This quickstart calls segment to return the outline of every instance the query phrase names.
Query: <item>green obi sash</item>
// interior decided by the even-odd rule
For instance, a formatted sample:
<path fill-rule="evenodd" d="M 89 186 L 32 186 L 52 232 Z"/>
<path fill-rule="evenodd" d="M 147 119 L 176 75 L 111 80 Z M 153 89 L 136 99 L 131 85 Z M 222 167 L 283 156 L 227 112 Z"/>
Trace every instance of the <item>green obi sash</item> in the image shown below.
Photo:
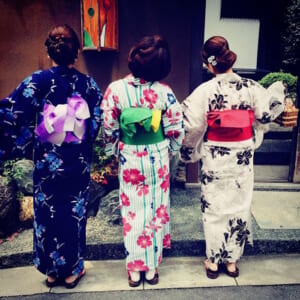
<path fill-rule="evenodd" d="M 121 139 L 125 144 L 134 145 L 141 145 L 154 144 L 160 142 L 164 140 L 164 136 L 163 131 L 161 125 L 161 111 L 152 110 L 147 108 L 132 107 L 130 108 L 125 108 L 121 113 L 120 119 Z"/>

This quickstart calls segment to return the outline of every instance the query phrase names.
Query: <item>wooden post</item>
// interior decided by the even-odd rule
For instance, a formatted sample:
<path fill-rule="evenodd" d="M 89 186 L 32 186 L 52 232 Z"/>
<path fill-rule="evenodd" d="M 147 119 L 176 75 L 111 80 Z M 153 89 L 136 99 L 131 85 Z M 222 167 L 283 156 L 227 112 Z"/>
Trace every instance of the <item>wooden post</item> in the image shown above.
<path fill-rule="evenodd" d="M 289 174 L 289 178 L 288 178 L 290 182 L 299 183 L 300 183 L 300 114 L 299 112 L 298 117 L 297 127 L 293 128 L 292 143 L 292 149 L 290 163 Z M 298 72 L 297 77 L 298 75 L 297 86 L 297 106 L 299 109 L 300 105 L 300 72 Z"/>
<path fill-rule="evenodd" d="M 190 94 L 202 81 L 202 61 L 200 55 L 201 50 L 204 40 L 205 11 L 206 0 L 200 0 L 198 1 L 191 1 L 190 5 L 191 9 L 190 13 L 191 15 L 191 30 L 190 63 L 190 82 L 189 86 Z M 186 184 L 193 184 L 198 183 L 199 171 L 199 162 L 186 165 Z"/>
<path fill-rule="evenodd" d="M 197 163 L 191 163 L 187 164 L 186 169 L 186 183 L 189 184 L 193 184 L 198 183 L 199 175 L 199 162 L 195 162 Z"/>

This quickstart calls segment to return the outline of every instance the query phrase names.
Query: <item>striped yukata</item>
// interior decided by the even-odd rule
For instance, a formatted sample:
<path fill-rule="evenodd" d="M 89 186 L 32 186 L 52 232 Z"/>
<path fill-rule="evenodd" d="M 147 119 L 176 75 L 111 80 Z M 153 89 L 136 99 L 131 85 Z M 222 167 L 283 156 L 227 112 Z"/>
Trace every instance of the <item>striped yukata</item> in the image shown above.
<path fill-rule="evenodd" d="M 119 191 L 121 212 L 123 224 L 123 232 L 126 255 L 126 267 L 128 271 L 144 271 L 156 269 L 161 261 L 163 248 L 170 248 L 171 242 L 170 235 L 169 168 L 169 157 L 177 153 L 183 143 L 184 133 L 181 107 L 171 89 L 166 85 L 159 82 L 146 82 L 130 75 L 125 78 L 111 83 L 106 91 L 102 105 L 104 120 L 104 128 L 106 144 L 106 151 L 108 155 L 117 154 L 120 162 L 120 171 L 119 175 L 120 187 Z M 132 145 L 122 142 L 122 134 L 120 128 L 120 117 L 123 109 L 132 107 L 157 109 L 162 111 L 161 124 L 166 139 L 156 143 Z"/>

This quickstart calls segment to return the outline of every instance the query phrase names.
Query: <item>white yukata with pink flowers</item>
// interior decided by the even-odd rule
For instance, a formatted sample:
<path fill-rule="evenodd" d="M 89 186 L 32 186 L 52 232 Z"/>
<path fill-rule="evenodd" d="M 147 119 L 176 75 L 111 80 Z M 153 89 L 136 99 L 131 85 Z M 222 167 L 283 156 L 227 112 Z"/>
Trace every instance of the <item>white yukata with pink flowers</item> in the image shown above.
<path fill-rule="evenodd" d="M 171 243 L 170 232 L 170 207 L 169 194 L 170 190 L 169 159 L 178 152 L 183 142 L 184 136 L 183 120 L 181 107 L 170 87 L 160 82 L 147 82 L 129 75 L 123 79 L 111 83 L 107 89 L 101 106 L 104 118 L 104 131 L 106 143 L 106 154 L 111 155 L 118 155 L 120 164 L 120 171 L 119 175 L 120 187 L 119 191 L 121 212 L 123 224 L 123 232 L 126 255 L 126 267 L 128 271 L 142 271 L 153 270 L 157 268 L 162 259 L 163 248 L 170 248 Z M 122 110 L 131 107 L 139 107 L 162 110 L 161 124 L 166 138 L 162 141 L 154 144 L 136 145 L 126 144 L 119 140 L 120 134 L 120 115 Z"/>

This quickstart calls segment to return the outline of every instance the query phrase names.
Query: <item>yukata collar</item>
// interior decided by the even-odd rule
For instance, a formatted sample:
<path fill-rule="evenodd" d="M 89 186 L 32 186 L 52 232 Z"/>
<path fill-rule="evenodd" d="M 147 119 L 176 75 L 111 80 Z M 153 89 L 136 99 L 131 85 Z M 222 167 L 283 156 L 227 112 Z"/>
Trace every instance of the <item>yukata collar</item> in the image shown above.
<path fill-rule="evenodd" d="M 237 74 L 233 72 L 231 73 L 227 73 L 217 74 L 215 78 L 219 81 L 231 81 L 229 82 L 240 81 L 241 79 L 241 77 Z"/>
<path fill-rule="evenodd" d="M 56 74 L 65 75 L 69 75 L 74 73 L 74 68 L 69 68 L 68 66 L 64 66 L 60 65 L 58 66 L 54 66 L 50 68 L 50 71 Z"/>
<path fill-rule="evenodd" d="M 147 81 L 142 78 L 135 77 L 131 74 L 130 74 L 126 76 L 125 79 L 128 83 L 129 84 L 136 86 L 144 85 L 148 85 L 153 83 L 148 81 Z"/>

